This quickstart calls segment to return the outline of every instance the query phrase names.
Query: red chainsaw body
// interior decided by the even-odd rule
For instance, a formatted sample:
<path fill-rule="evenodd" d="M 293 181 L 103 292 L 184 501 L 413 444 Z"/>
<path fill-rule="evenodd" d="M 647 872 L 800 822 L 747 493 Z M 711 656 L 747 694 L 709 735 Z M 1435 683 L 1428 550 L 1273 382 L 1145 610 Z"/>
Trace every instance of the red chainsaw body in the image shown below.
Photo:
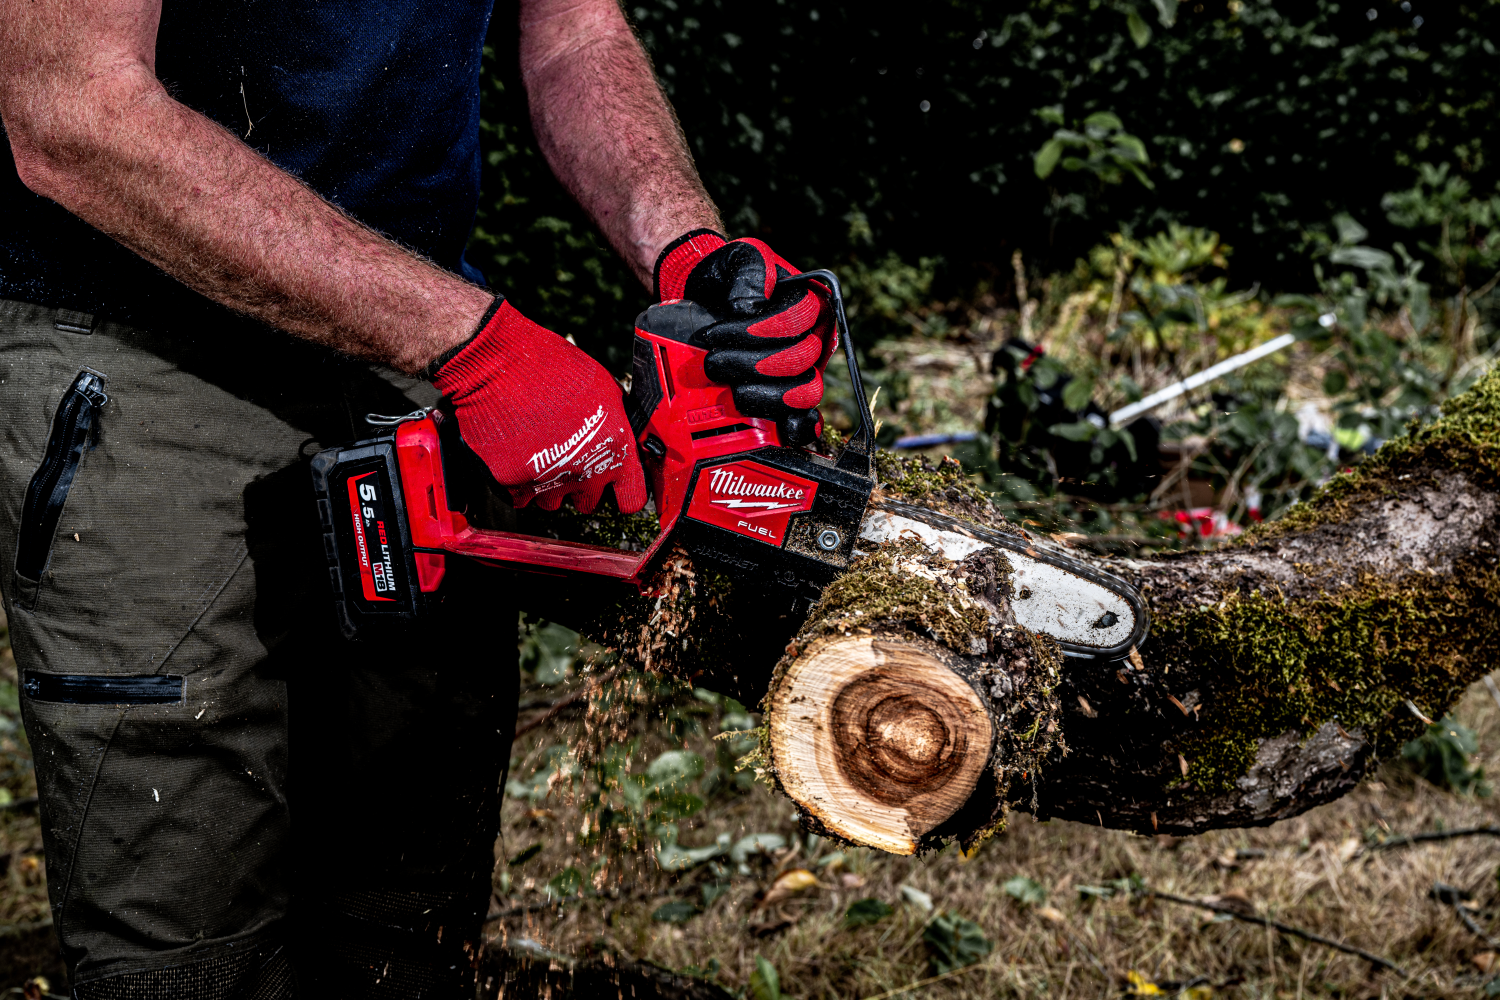
<path fill-rule="evenodd" d="M 775 421 L 744 416 L 736 407 L 732 388 L 709 381 L 698 334 L 716 320 L 699 305 L 683 300 L 650 306 L 636 322 L 631 387 L 624 404 L 659 520 L 658 534 L 644 551 L 630 551 L 478 526 L 466 514 L 488 474 L 440 409 L 416 415 L 371 438 L 314 455 L 311 468 L 335 601 L 346 636 L 418 618 L 440 600 L 449 555 L 554 577 L 581 576 L 614 580 L 646 590 L 651 571 L 669 538 L 706 566 L 784 591 L 789 600 L 808 602 L 848 565 L 874 481 L 869 443 L 874 439 L 856 363 L 846 356 L 856 403 L 864 417 L 861 431 L 835 460 L 788 444 L 785 435 L 806 435 L 805 423 L 786 431 Z M 839 329 L 846 330 L 836 275 L 823 270 L 782 280 L 818 280 L 832 290 Z"/>
<path fill-rule="evenodd" d="M 423 592 L 437 591 L 445 572 L 444 553 L 495 563 L 522 564 L 535 569 L 601 575 L 641 583 L 641 574 L 688 505 L 693 472 L 701 460 L 781 445 L 775 421 L 745 417 L 736 410 L 731 389 L 708 381 L 703 371 L 704 350 L 637 329 L 638 342 L 648 345 L 663 392 L 638 440 L 652 442 L 640 452 L 661 523 L 656 543 L 640 553 L 471 526 L 462 512 L 450 508 L 444 476 L 438 412 L 400 424 L 396 430 L 396 454 L 417 563 L 418 584 Z M 817 483 L 785 475 L 747 459 L 718 468 L 692 505 L 691 516 L 769 544 L 781 544 L 789 515 L 812 508 Z"/>

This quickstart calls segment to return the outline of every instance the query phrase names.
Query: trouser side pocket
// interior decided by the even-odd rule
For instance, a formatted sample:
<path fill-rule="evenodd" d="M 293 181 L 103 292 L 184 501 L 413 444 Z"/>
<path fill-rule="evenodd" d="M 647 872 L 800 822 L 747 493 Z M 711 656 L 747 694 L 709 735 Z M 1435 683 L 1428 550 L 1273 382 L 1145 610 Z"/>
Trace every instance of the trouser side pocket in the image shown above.
<path fill-rule="evenodd" d="M 62 512 L 85 453 L 93 448 L 98 439 L 101 411 L 108 399 L 104 389 L 105 376 L 86 367 L 78 373 L 57 407 L 43 459 L 29 482 L 23 501 L 14 567 L 14 583 L 17 600 L 27 611 L 35 608 Z"/>

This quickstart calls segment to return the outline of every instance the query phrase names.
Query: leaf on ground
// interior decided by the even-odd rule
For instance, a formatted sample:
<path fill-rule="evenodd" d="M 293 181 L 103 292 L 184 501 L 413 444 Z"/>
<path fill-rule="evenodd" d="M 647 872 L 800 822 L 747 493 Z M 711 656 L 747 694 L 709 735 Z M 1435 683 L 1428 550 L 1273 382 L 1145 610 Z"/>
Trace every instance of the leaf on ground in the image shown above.
<path fill-rule="evenodd" d="M 677 785 L 701 776 L 704 772 L 705 764 L 703 757 L 690 751 L 682 750 L 669 750 L 660 755 L 648 765 L 645 774 L 648 786 L 657 791 L 670 789 Z"/>
<path fill-rule="evenodd" d="M 872 897 L 856 900 L 847 908 L 844 918 L 844 928 L 851 929 L 875 924 L 894 913 L 894 908 L 883 901 Z"/>
<path fill-rule="evenodd" d="M 756 956 L 756 969 L 751 973 L 747 989 L 747 1000 L 781 1000 L 782 996 L 779 983 L 779 976 L 774 966 L 762 956 Z"/>
<path fill-rule="evenodd" d="M 816 876 L 807 870 L 798 868 L 785 871 L 775 879 L 758 905 L 761 908 L 772 905 L 813 887 L 818 884 Z"/>
<path fill-rule="evenodd" d="M 698 907 L 691 903 L 683 901 L 673 901 L 658 907 L 652 914 L 652 920 L 659 922 L 674 923 L 685 923 L 700 912 Z"/>
<path fill-rule="evenodd" d="M 575 867 L 569 866 L 546 883 L 546 892 L 554 898 L 566 898 L 576 895 L 583 886 L 583 874 Z"/>
<path fill-rule="evenodd" d="M 659 845 L 656 852 L 657 861 L 662 870 L 670 872 L 684 871 L 724 854 L 729 849 L 727 833 L 718 837 L 714 844 L 698 848 L 686 848 L 676 843 L 675 839 L 663 840 Z"/>
<path fill-rule="evenodd" d="M 729 849 L 730 860 L 737 864 L 744 864 L 751 854 L 771 854 L 786 847 L 786 839 L 779 835 L 767 833 L 756 833 L 742 838 Z"/>
<path fill-rule="evenodd" d="M 1018 875 L 1006 881 L 1003 885 L 1004 891 L 1024 905 L 1040 905 L 1046 901 L 1047 893 L 1041 885 L 1029 877 Z"/>
<path fill-rule="evenodd" d="M 544 845 L 538 842 L 520 851 L 508 861 L 508 867 L 516 867 L 524 864 L 542 851 Z"/>
<path fill-rule="evenodd" d="M 993 943 L 985 937 L 982 928 L 972 921 L 952 913 L 937 913 L 924 930 L 923 939 L 927 947 L 930 964 L 935 974 L 942 974 L 971 965 L 989 955 L 993 948 Z"/>
<path fill-rule="evenodd" d="M 1066 917 L 1061 911 L 1054 907 L 1050 906 L 1042 906 L 1035 911 L 1039 917 L 1051 923 L 1060 925 L 1066 922 Z"/>
<path fill-rule="evenodd" d="M 1163 990 L 1150 980 L 1135 970 L 1130 970 L 1127 974 L 1127 980 L 1130 985 L 1126 995 L 1135 996 L 1158 996 L 1165 995 Z"/>
<path fill-rule="evenodd" d="M 926 913 L 931 913 L 935 905 L 931 895 L 927 893 L 910 886 L 902 885 L 900 889 L 903 900 Z"/>

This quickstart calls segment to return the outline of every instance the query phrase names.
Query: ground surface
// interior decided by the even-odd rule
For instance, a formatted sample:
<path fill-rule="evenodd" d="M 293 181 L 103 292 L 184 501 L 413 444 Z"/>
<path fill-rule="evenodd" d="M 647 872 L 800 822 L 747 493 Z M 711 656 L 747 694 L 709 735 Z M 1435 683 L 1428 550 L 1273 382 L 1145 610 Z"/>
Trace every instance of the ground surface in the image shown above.
<path fill-rule="evenodd" d="M 761 956 L 778 969 L 783 995 L 804 998 L 868 998 L 925 979 L 932 973 L 923 931 L 931 917 L 920 900 L 975 922 L 995 948 L 977 964 L 909 995 L 954 998 L 1011 996 L 1092 997 L 1193 986 L 1225 997 L 1376 996 L 1484 996 L 1487 945 L 1427 895 L 1435 881 L 1472 891 L 1480 927 L 1496 934 L 1498 840 L 1475 837 L 1375 852 L 1368 846 L 1393 834 L 1500 822 L 1500 799 L 1467 797 L 1441 791 L 1393 766 L 1343 800 L 1268 828 L 1221 832 L 1183 842 L 1140 837 L 1065 822 L 1037 823 L 1022 815 L 967 862 L 952 849 L 925 859 L 891 858 L 800 837 L 788 802 L 757 783 L 741 790 L 733 774 L 714 770 L 728 741 L 713 742 L 727 711 L 685 691 L 653 705 L 633 699 L 602 741 L 597 718 L 590 738 L 583 712 L 563 712 L 518 740 L 511 778 L 518 783 L 503 804 L 493 921 L 486 927 L 492 947 L 573 958 L 611 954 L 707 973 L 732 992 L 743 989 Z M 551 746 L 602 742 L 623 749 L 639 738 L 624 785 L 676 744 L 673 731 L 706 760 L 706 772 L 682 785 L 707 805 L 678 823 L 680 845 L 691 848 L 760 833 L 779 836 L 788 846 L 738 865 L 724 857 L 675 875 L 663 873 L 649 850 L 582 844 L 585 816 L 596 831 L 601 813 L 587 808 L 596 786 L 588 768 L 570 783 L 531 780 Z M 0 821 L 0 992 L 41 973 L 65 993 L 47 915 L 38 819 L 30 809 L 4 808 Z M 1131 876 L 1151 888 L 1186 896 L 1248 901 L 1256 911 L 1384 956 L 1413 974 L 1408 981 L 1351 957 L 1188 907 L 1116 894 L 1108 899 L 1079 893 L 1078 885 L 1105 889 Z M 15 728 L 14 669 L 7 649 L 0 657 L 3 785 L 14 803 L 34 794 L 24 740 Z M 1454 713 L 1480 734 L 1476 762 L 1500 770 L 1500 710 L 1482 685 L 1476 685 Z M 894 912 L 870 926 L 848 929 L 843 921 L 850 904 L 869 897 L 889 904 Z M 765 905 L 756 902 L 782 872 L 812 872 L 817 884 Z M 577 680 L 528 688 L 522 703 L 555 702 Z M 1022 901 L 1006 887 L 1017 875 L 1036 881 L 1046 898 Z M 640 827 L 624 819 L 627 836 Z"/>

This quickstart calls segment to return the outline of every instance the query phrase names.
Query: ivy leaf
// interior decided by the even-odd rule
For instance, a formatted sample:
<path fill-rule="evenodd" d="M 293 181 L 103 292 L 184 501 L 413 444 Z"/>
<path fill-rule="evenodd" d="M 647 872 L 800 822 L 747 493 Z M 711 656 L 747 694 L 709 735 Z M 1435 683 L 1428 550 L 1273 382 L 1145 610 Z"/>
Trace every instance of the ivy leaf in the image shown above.
<path fill-rule="evenodd" d="M 698 754 L 684 750 L 671 750 L 660 754 L 646 769 L 645 776 L 648 784 L 657 795 L 679 784 L 699 777 L 703 774 L 705 766 L 704 759 Z"/>
<path fill-rule="evenodd" d="M 1065 146 L 1064 140 L 1055 137 L 1046 142 L 1035 155 L 1034 166 L 1036 176 L 1041 179 L 1046 179 L 1055 169 Z"/>
<path fill-rule="evenodd" d="M 546 892 L 555 899 L 561 899 L 576 895 L 583 886 L 583 875 L 576 867 L 570 866 L 552 878 L 546 885 Z"/>
<path fill-rule="evenodd" d="M 781 1000 L 782 995 L 779 984 L 779 976 L 774 966 L 762 956 L 756 956 L 756 969 L 751 974 L 747 988 L 747 1000 Z"/>
<path fill-rule="evenodd" d="M 1092 397 L 1095 383 L 1093 379 L 1074 378 L 1062 389 L 1062 398 L 1064 406 L 1070 411 L 1081 412 L 1087 407 Z"/>
<path fill-rule="evenodd" d="M 516 867 L 524 864 L 543 850 L 543 844 L 538 842 L 520 851 L 508 861 L 508 867 Z"/>
<path fill-rule="evenodd" d="M 664 904 L 656 909 L 652 914 L 652 921 L 670 923 L 685 923 L 700 912 L 697 906 L 691 903 L 683 901 L 675 901 Z"/>
<path fill-rule="evenodd" d="M 1081 442 L 1091 440 L 1099 430 L 1096 426 L 1084 420 L 1071 423 L 1061 423 L 1052 425 L 1048 430 L 1054 435 L 1068 440 Z"/>
<path fill-rule="evenodd" d="M 1026 876 L 1018 875 L 1003 883 L 1003 888 L 1005 892 L 1025 905 L 1039 905 L 1045 902 L 1047 895 L 1045 890 L 1040 884 Z"/>
<path fill-rule="evenodd" d="M 934 973 L 942 974 L 974 964 L 990 954 L 994 946 L 976 923 L 955 914 L 938 913 L 923 931 L 923 938 L 929 953 L 929 960 Z"/>
<path fill-rule="evenodd" d="M 847 908 L 844 918 L 844 929 L 852 929 L 875 924 L 894 913 L 894 908 L 881 900 L 872 897 L 857 900 Z"/>

